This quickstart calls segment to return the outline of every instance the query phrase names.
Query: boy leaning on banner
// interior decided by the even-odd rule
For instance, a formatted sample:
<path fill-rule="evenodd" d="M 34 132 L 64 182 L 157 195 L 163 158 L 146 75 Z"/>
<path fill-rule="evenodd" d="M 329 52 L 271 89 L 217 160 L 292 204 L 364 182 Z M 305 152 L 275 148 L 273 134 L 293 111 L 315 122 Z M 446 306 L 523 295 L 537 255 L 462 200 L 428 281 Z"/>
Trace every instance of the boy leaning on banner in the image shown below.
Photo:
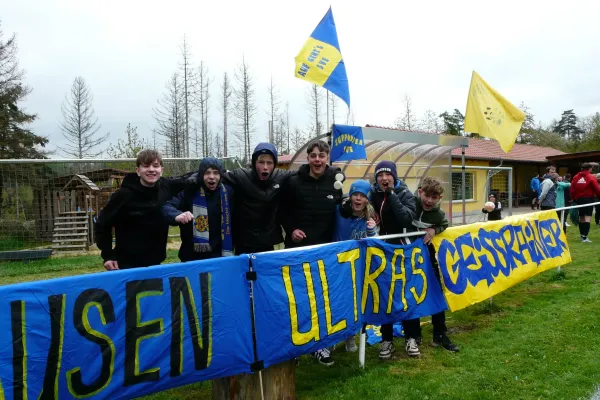
<path fill-rule="evenodd" d="M 425 231 L 424 241 L 428 248 L 431 262 L 436 278 L 442 288 L 442 284 L 439 268 L 436 258 L 435 249 L 431 241 L 434 236 L 444 231 L 448 226 L 448 221 L 444 212 L 440 207 L 440 203 L 444 190 L 441 181 L 434 177 L 425 177 L 418 191 L 415 199 L 416 203 L 416 218 L 412 223 L 418 230 Z M 449 351 L 454 352 L 460 351 L 450 340 L 447 335 L 447 328 L 445 322 L 445 311 L 440 312 L 432 315 L 433 335 L 432 345 L 436 347 L 440 346 Z M 420 322 L 419 324 L 419 338 L 420 336 Z"/>
<path fill-rule="evenodd" d="M 381 161 L 376 165 L 375 176 L 376 182 L 372 189 L 372 204 L 379 216 L 380 235 L 398 234 L 414 230 L 412 222 L 415 218 L 415 204 L 414 195 L 403 182 L 398 179 L 396 165 L 390 161 Z M 416 339 L 418 338 L 419 322 L 417 318 L 412 320 L 402 321 L 406 342 L 404 347 L 410 357 L 418 357 L 420 353 Z M 390 359 L 394 351 L 393 342 L 393 323 L 381 325 L 382 342 L 379 355 L 379 359 Z M 406 241 L 400 238 L 385 241 L 394 244 L 402 244 Z"/>
<path fill-rule="evenodd" d="M 162 208 L 163 215 L 171 225 L 180 225 L 181 245 L 179 251 L 179 258 L 183 262 L 233 255 L 233 247 L 231 221 L 233 198 L 233 191 L 231 187 L 220 182 L 225 171 L 223 165 L 219 159 L 212 157 L 206 157 L 200 162 L 198 174 L 187 180 L 185 189 L 166 203 Z"/>
<path fill-rule="evenodd" d="M 130 173 L 126 175 L 121 186 L 112 196 L 100 213 L 95 226 L 95 236 L 97 245 L 101 252 L 105 269 L 110 271 L 115 270 L 158 265 L 166 259 L 166 249 L 169 227 L 161 213 L 161 207 L 165 202 L 182 189 L 187 176 L 171 178 L 162 178 L 163 168 L 162 154 L 152 148 L 140 151 L 136 160 L 136 173 Z M 115 244 L 113 248 L 113 227 L 115 234 Z"/>
<path fill-rule="evenodd" d="M 370 183 L 364 180 L 357 180 L 351 185 L 348 198 L 343 199 L 342 204 L 337 207 L 334 230 L 333 241 L 356 240 L 377 235 L 377 225 L 374 219 L 375 215 L 374 209 L 370 203 L 372 193 Z M 348 352 L 356 352 L 358 349 L 353 337 L 346 338 L 345 347 Z"/>

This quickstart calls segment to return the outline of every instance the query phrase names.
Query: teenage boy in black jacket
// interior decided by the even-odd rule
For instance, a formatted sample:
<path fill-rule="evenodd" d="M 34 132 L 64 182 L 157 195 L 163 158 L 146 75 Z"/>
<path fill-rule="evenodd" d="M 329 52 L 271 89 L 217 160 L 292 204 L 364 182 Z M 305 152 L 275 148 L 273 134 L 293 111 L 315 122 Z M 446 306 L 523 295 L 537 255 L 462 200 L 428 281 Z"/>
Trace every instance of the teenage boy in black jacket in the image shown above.
<path fill-rule="evenodd" d="M 159 152 L 155 150 L 143 150 L 138 155 L 136 161 L 136 173 L 131 173 L 126 175 L 121 186 L 112 196 L 99 215 L 95 227 L 96 243 L 101 252 L 106 270 L 113 270 L 152 266 L 161 264 L 166 258 L 166 248 L 168 236 L 168 226 L 161 212 L 162 205 L 175 194 L 183 189 L 184 178 L 165 179 L 161 177 L 163 172 L 162 158 Z M 112 232 L 113 226 L 115 231 L 115 248 L 112 247 Z"/>
<path fill-rule="evenodd" d="M 315 140 L 307 146 L 307 156 L 308 164 L 301 165 L 297 175 L 291 177 L 284 187 L 282 203 L 282 222 L 286 234 L 285 243 L 286 249 L 332 242 L 337 204 L 341 203 L 342 190 L 334 188 L 336 174 L 341 173 L 340 169 L 328 166 L 330 149 L 328 144 L 321 140 Z M 323 348 L 313 354 L 320 363 L 327 366 L 334 365 L 329 349 Z"/>

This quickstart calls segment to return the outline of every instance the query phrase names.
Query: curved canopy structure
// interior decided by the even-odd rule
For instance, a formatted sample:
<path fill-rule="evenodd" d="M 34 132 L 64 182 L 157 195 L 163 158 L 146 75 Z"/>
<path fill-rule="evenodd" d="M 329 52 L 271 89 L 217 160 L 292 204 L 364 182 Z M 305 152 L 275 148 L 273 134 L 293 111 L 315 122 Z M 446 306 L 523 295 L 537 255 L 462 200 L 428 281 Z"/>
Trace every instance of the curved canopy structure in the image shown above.
<path fill-rule="evenodd" d="M 412 191 L 416 190 L 424 176 L 429 175 L 440 177 L 448 187 L 451 183 L 451 153 L 453 149 L 468 145 L 468 139 L 460 137 L 369 127 L 362 128 L 368 160 L 355 160 L 332 163 L 341 169 L 347 177 L 344 190 L 348 190 L 351 182 L 357 179 L 365 179 L 373 181 L 375 168 L 380 161 L 387 160 L 394 162 L 397 166 L 398 177 L 406 183 Z M 306 162 L 306 150 L 309 142 L 297 151 L 291 161 L 290 169 L 296 169 Z M 327 135 L 321 135 L 319 139 L 327 140 Z"/>

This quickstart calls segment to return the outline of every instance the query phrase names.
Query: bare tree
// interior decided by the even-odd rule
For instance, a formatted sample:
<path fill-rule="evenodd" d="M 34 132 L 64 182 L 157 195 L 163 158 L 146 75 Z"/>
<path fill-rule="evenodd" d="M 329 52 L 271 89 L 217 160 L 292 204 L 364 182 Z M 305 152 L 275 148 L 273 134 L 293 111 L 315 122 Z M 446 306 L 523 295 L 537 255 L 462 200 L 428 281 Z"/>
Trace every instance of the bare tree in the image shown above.
<path fill-rule="evenodd" d="M 329 107 L 331 114 L 332 119 L 331 120 L 331 124 L 335 124 L 336 116 L 336 112 L 338 101 L 338 97 L 332 94 L 329 97 Z M 328 131 L 331 127 L 327 127 Z"/>
<path fill-rule="evenodd" d="M 355 125 L 355 116 L 354 109 L 349 109 L 346 118 L 346 125 Z"/>
<path fill-rule="evenodd" d="M 129 122 L 126 128 L 126 139 L 118 139 L 116 144 L 111 144 L 107 149 L 107 154 L 112 158 L 135 158 L 140 151 L 149 146 L 148 142 L 142 138 L 140 138 L 137 132 L 137 127 L 132 127 Z"/>
<path fill-rule="evenodd" d="M 224 157 L 223 152 L 224 149 L 223 144 L 223 140 L 221 136 L 222 135 L 216 134 L 215 137 L 215 153 L 214 153 L 216 157 L 220 158 Z"/>
<path fill-rule="evenodd" d="M 443 121 L 439 118 L 438 114 L 429 109 L 425 111 L 425 112 L 421 121 L 421 129 L 426 132 L 433 133 L 439 133 L 444 131 L 444 126 Z"/>
<path fill-rule="evenodd" d="M 181 54 L 181 59 L 179 66 L 181 73 L 183 88 L 183 102 L 185 122 L 183 137 L 183 152 L 187 158 L 190 156 L 190 117 L 194 110 L 194 104 L 193 99 L 197 84 L 197 76 L 191 65 L 191 54 L 184 34 L 183 42 L 180 48 Z"/>
<path fill-rule="evenodd" d="M 275 143 L 274 131 L 276 122 L 277 115 L 281 101 L 278 88 L 274 84 L 272 75 L 271 74 L 270 84 L 267 89 L 269 102 L 269 109 L 267 113 L 270 117 L 269 132 L 269 143 Z"/>
<path fill-rule="evenodd" d="M 243 160 L 246 164 L 251 158 L 251 151 L 252 136 L 254 129 L 253 119 L 256 114 L 255 93 L 253 84 L 253 80 L 250 74 L 249 67 L 244 57 L 241 64 L 236 67 L 235 76 L 238 86 L 234 91 L 235 101 L 235 107 L 234 114 L 239 122 L 239 131 L 235 134 L 243 151 Z"/>
<path fill-rule="evenodd" d="M 287 100 L 286 103 L 285 115 L 286 127 L 286 139 L 287 145 L 286 150 L 287 148 L 287 154 L 290 154 L 291 150 L 290 143 L 290 137 L 291 133 L 290 131 L 289 110 L 289 103 Z"/>
<path fill-rule="evenodd" d="M 94 110 L 92 106 L 93 96 L 89 88 L 82 77 L 76 77 L 73 83 L 70 93 L 70 97 L 66 96 L 61 106 L 61 110 L 63 115 L 64 120 L 61 125 L 62 132 L 67 142 L 63 150 L 66 154 L 80 159 L 97 156 L 103 152 L 94 150 L 108 138 L 109 134 L 99 135 L 100 126 L 97 119 L 94 115 Z"/>
<path fill-rule="evenodd" d="M 194 120 L 193 123 L 192 133 L 191 135 L 194 152 L 194 157 L 199 158 L 201 158 L 201 149 L 202 145 L 201 130 L 200 130 L 198 121 Z"/>
<path fill-rule="evenodd" d="M 294 152 L 297 152 L 305 143 L 307 139 L 308 138 L 306 137 L 311 135 L 307 135 L 303 132 L 297 127 L 295 127 L 293 133 L 292 131 L 291 140 L 292 147 Z"/>
<path fill-rule="evenodd" d="M 228 156 L 228 119 L 230 111 L 230 98 L 232 94 L 232 90 L 230 84 L 229 78 L 227 72 L 224 72 L 223 81 L 221 88 L 221 104 L 223 116 L 223 138 L 222 142 L 223 150 L 223 156 L 226 157 Z"/>
<path fill-rule="evenodd" d="M 165 137 L 165 155 L 173 157 L 184 157 L 185 143 L 185 122 L 184 99 L 183 93 L 184 89 L 181 77 L 175 72 L 166 85 L 166 91 L 158 101 L 158 105 L 154 110 L 154 115 L 157 125 L 156 131 L 158 135 Z"/>
<path fill-rule="evenodd" d="M 208 69 L 202 60 L 198 69 L 198 86 L 196 92 L 196 102 L 200 111 L 200 125 L 202 149 L 202 157 L 205 157 L 209 155 L 208 146 L 208 120 L 209 98 L 209 86 L 211 82 L 208 76 Z"/>
<path fill-rule="evenodd" d="M 321 88 L 317 85 L 313 84 L 307 89 L 307 93 L 306 97 L 308 104 L 310 113 L 313 119 L 313 122 L 311 128 L 314 137 L 321 135 L 323 127 L 323 125 L 321 121 L 323 97 L 321 92 Z"/>
<path fill-rule="evenodd" d="M 417 129 L 418 121 L 412 107 L 412 101 L 408 94 L 405 94 L 403 102 L 404 103 L 403 108 L 403 112 L 401 117 L 397 119 L 396 124 L 398 128 L 402 129 L 409 130 Z"/>

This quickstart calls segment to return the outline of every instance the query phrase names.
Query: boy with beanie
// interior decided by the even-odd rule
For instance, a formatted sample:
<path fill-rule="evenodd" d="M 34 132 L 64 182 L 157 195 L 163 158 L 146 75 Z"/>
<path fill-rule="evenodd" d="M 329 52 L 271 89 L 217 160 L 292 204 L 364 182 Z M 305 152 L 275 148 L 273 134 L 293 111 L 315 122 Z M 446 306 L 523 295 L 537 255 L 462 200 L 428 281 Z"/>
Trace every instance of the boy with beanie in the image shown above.
<path fill-rule="evenodd" d="M 381 161 L 375 166 L 375 183 L 372 189 L 373 195 L 372 203 L 379 216 L 379 235 L 397 234 L 414 230 L 412 223 L 416 215 L 415 197 L 404 183 L 398 179 L 396 165 L 390 161 Z M 409 356 L 415 357 L 420 355 L 416 339 L 419 335 L 419 319 L 413 320 L 402 321 L 406 341 L 405 348 Z M 394 350 L 393 343 L 393 323 L 381 325 L 382 342 L 380 348 L 379 359 L 390 359 Z M 409 241 L 400 238 L 388 240 L 389 243 L 402 244 Z"/>
<path fill-rule="evenodd" d="M 416 201 L 416 218 L 412 223 L 418 230 L 425 231 L 424 242 L 427 245 L 433 270 L 440 287 L 442 287 L 441 277 L 434 247 L 431 242 L 432 238 L 436 235 L 444 231 L 448 226 L 448 221 L 443 210 L 440 207 L 440 203 L 444 190 L 441 181 L 434 177 L 425 177 L 420 187 L 417 192 Z M 452 352 L 459 352 L 458 347 L 452 343 L 446 334 L 447 330 L 445 322 L 445 310 L 433 315 L 432 314 L 433 336 L 432 345 L 435 347 L 440 346 L 445 349 Z M 419 336 L 420 338 L 420 320 L 419 322 Z"/>
<path fill-rule="evenodd" d="M 197 176 L 188 180 L 184 190 L 167 202 L 162 208 L 163 214 L 170 225 L 180 225 L 181 246 L 179 252 L 179 259 L 183 262 L 213 258 L 233 255 L 233 246 L 231 220 L 233 197 L 233 191 L 231 187 L 220 182 L 225 171 L 221 160 L 213 157 L 207 157 L 201 160 Z"/>

